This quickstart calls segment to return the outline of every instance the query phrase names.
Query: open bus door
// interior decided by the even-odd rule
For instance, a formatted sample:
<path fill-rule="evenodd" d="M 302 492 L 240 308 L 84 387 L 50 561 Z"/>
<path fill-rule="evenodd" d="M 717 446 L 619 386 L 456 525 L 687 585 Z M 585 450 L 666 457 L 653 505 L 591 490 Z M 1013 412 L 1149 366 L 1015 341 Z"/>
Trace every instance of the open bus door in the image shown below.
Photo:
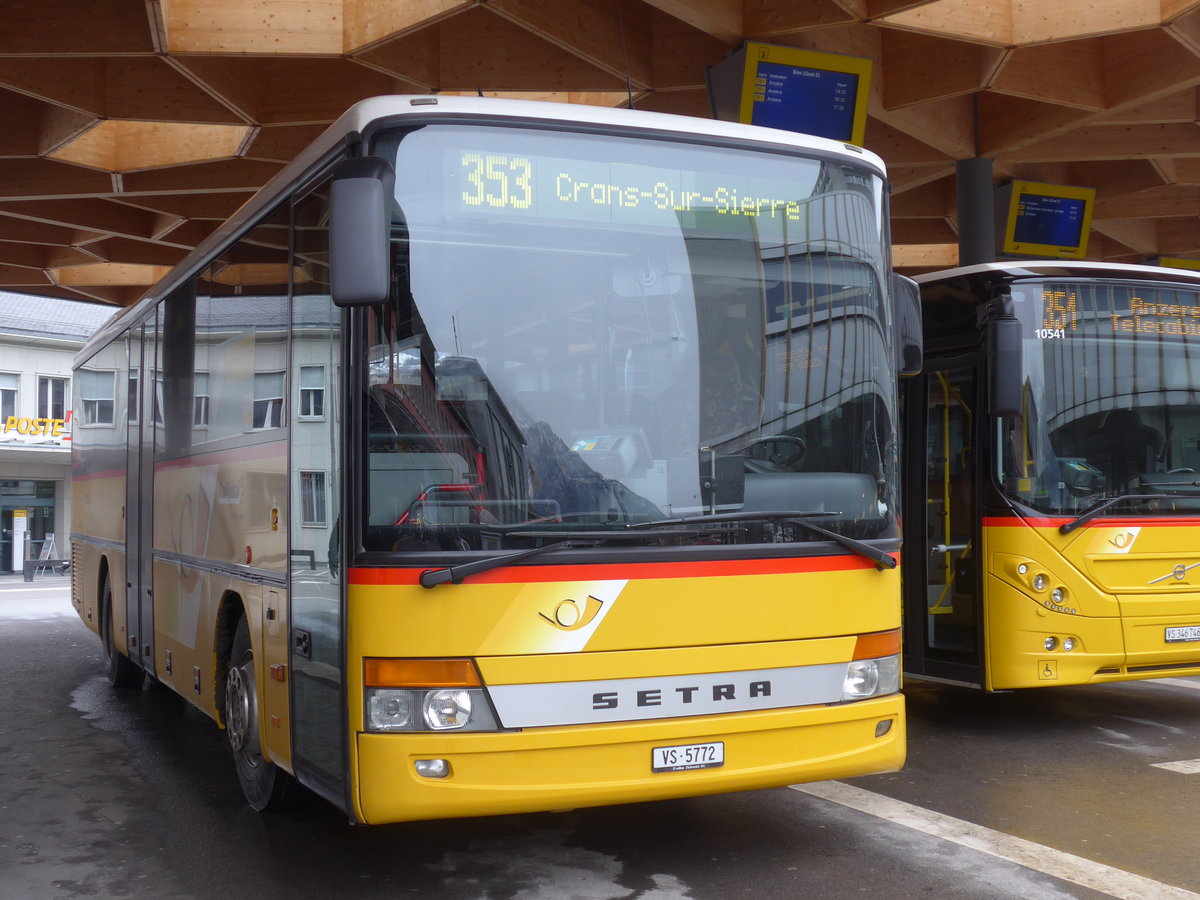
<path fill-rule="evenodd" d="M 905 636 L 904 669 L 910 675 L 983 687 L 984 683 L 980 550 L 979 419 L 979 356 L 974 355 L 926 360 L 923 374 L 909 382 L 905 404 L 909 407 L 906 464 L 904 584 Z"/>

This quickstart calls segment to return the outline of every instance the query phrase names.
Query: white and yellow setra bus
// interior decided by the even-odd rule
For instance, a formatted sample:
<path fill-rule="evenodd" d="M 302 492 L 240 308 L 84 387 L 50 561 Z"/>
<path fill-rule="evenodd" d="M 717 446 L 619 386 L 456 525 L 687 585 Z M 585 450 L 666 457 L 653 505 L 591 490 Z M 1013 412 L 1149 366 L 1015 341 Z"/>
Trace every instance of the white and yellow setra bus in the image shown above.
<path fill-rule="evenodd" d="M 732 124 L 581 106 L 429 96 L 376 98 L 358 104 L 140 301 L 110 322 L 79 354 L 75 384 L 73 605 L 103 641 L 110 680 L 120 687 L 152 678 L 184 696 L 226 729 L 246 798 L 258 810 L 281 806 L 298 781 L 363 823 L 555 809 L 702 794 L 897 769 L 905 757 L 905 722 L 900 680 L 896 375 L 920 357 L 914 288 L 889 272 L 885 173 L 874 155 L 834 142 Z"/>

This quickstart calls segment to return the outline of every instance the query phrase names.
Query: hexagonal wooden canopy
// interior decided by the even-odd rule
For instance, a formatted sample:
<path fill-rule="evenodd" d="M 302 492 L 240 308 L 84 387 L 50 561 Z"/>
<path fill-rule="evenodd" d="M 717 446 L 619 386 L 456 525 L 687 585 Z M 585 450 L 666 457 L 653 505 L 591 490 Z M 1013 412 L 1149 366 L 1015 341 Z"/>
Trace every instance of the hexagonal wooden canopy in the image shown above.
<path fill-rule="evenodd" d="M 659 111 L 708 116 L 705 70 L 748 39 L 873 58 L 875 65 L 865 145 L 885 158 L 894 187 L 893 230 L 898 265 L 915 270 L 957 263 L 955 162 L 976 156 L 994 158 L 996 180 L 1014 178 L 1098 188 L 1088 257 L 1131 262 L 1157 256 L 1200 257 L 1200 0 L 142 0 L 7 0 L 0 32 L 0 289 L 128 305 L 354 101 L 382 93 L 463 92 L 623 105 Z"/>

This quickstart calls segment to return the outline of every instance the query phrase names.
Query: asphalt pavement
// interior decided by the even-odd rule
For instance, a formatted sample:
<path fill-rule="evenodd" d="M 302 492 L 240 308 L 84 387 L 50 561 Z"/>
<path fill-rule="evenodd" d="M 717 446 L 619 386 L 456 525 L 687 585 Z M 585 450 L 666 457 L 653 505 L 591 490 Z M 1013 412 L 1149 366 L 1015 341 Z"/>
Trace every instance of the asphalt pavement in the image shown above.
<path fill-rule="evenodd" d="M 114 693 L 100 675 L 100 643 L 74 615 L 65 578 L 43 574 L 27 585 L 19 576 L 0 576 L 0 771 L 0 898 L 146 897 L 163 898 L 287 897 L 586 898 L 923 898 L 1200 897 L 1200 813 L 1195 812 L 1200 778 L 1200 682 L 1188 679 L 987 695 L 943 685 L 909 682 L 909 763 L 900 773 L 782 789 L 560 813 L 358 828 L 316 798 L 294 811 L 263 817 L 244 806 L 222 732 L 184 701 L 160 686 Z"/>

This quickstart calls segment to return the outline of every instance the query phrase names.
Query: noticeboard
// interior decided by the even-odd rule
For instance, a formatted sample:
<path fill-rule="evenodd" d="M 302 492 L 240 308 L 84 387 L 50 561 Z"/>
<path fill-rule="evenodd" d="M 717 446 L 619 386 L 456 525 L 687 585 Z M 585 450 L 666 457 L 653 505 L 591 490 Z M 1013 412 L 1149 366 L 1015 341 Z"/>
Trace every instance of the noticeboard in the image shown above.
<path fill-rule="evenodd" d="M 718 118 L 819 136 L 861 146 L 864 139 L 872 63 L 870 59 L 748 41 L 743 48 L 709 71 L 709 87 L 714 116 Z"/>
<path fill-rule="evenodd" d="M 997 211 L 1005 214 L 1000 244 L 1002 254 L 1008 256 L 1083 259 L 1086 254 L 1088 236 L 1096 192 L 1094 188 L 1067 186 L 1024 181 L 1014 181 L 1000 189 L 1003 202 L 997 204 Z"/>

